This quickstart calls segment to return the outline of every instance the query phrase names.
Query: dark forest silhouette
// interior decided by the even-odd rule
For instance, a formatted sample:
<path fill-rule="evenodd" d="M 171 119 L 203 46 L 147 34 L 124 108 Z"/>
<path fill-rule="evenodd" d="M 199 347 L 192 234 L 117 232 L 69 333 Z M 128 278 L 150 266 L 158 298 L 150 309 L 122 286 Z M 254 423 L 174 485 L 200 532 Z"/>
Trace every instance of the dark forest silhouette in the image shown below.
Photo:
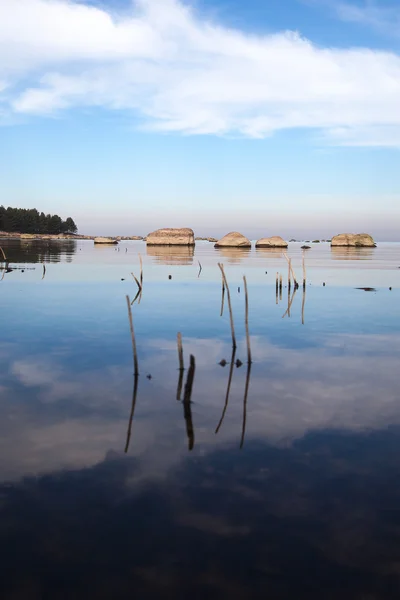
<path fill-rule="evenodd" d="M 47 234 L 76 233 L 78 229 L 73 219 L 69 217 L 64 221 L 58 215 L 54 215 L 41 213 L 36 209 L 26 209 L 0 206 L 0 231 L 36 234 L 34 233 Z"/>

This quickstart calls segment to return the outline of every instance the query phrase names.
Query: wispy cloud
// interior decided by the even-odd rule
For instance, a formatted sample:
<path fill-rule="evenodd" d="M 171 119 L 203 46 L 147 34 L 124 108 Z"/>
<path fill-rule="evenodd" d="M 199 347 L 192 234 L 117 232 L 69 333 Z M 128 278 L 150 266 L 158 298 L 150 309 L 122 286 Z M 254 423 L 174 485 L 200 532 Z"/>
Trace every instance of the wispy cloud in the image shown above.
<path fill-rule="evenodd" d="M 355 4 L 354 2 L 332 2 L 331 6 L 342 20 L 349 22 L 357 23 L 368 26 L 383 33 L 400 37 L 400 5 L 385 5 L 381 2 L 377 2 L 372 0 L 364 0 L 363 2 Z"/>
<path fill-rule="evenodd" d="M 141 118 L 144 127 L 160 131 L 190 134 L 232 134 L 258 138 L 268 136 L 279 130 L 295 128 L 319 129 L 330 143 L 361 145 L 400 146 L 400 56 L 393 52 L 381 52 L 363 48 L 339 49 L 319 47 L 295 32 L 280 32 L 273 35 L 251 35 L 210 21 L 180 0 L 136 0 L 128 14 L 119 15 L 91 5 L 64 0 L 0 0 L 0 80 L 8 81 L 7 95 L 0 99 L 0 113 L 34 115 L 48 115 L 74 108 L 93 107 L 130 111 Z"/>

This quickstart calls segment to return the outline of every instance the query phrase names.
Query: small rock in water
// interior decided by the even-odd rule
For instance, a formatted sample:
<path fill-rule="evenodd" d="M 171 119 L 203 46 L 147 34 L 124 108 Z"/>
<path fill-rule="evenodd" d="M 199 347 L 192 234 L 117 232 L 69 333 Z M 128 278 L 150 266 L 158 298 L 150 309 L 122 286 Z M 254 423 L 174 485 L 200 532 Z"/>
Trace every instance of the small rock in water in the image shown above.
<path fill-rule="evenodd" d="M 146 376 L 148 380 L 151 380 L 152 379 L 152 375 L 150 374 L 149 374 Z"/>
<path fill-rule="evenodd" d="M 168 275 L 168 279 L 171 280 L 172 279 L 172 275 Z"/>
<path fill-rule="evenodd" d="M 126 279 L 122 278 L 121 277 L 121 281 L 124 281 Z"/>
<path fill-rule="evenodd" d="M 265 271 L 265 274 L 267 274 L 267 271 Z"/>
<path fill-rule="evenodd" d="M 327 285 L 325 284 L 327 283 L 323 282 L 323 286 Z"/>
<path fill-rule="evenodd" d="M 238 293 L 240 293 L 240 287 L 238 287 Z"/>
<path fill-rule="evenodd" d="M 224 359 L 222 359 L 219 363 L 220 366 L 225 367 L 227 363 L 228 362 Z"/>
<path fill-rule="evenodd" d="M 392 291 L 392 287 L 389 287 L 389 291 Z"/>
<path fill-rule="evenodd" d="M 241 367 L 243 363 L 241 363 L 243 362 L 239 360 L 241 359 L 237 359 L 235 365 L 236 363 L 236 367 L 238 368 Z"/>

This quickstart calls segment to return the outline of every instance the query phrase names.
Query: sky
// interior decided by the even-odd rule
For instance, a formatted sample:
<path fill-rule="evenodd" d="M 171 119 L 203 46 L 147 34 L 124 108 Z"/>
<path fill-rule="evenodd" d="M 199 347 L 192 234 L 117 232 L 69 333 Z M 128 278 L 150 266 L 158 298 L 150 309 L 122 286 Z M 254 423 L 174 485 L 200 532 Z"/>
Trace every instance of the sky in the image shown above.
<path fill-rule="evenodd" d="M 74 218 L 81 234 L 144 235 L 159 227 L 192 227 L 197 235 L 219 236 L 236 229 L 252 239 L 273 235 L 301 238 L 330 237 L 340 232 L 370 232 L 377 240 L 400 241 L 400 2 L 394 0 L 82 0 L 0 0 L 0 205 L 26 207 Z"/>

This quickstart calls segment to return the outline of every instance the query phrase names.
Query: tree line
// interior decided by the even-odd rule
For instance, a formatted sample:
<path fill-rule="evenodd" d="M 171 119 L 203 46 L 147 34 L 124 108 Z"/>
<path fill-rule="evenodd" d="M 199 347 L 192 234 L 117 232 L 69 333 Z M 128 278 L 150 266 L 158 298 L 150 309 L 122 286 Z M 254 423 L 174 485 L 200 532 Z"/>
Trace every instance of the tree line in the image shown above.
<path fill-rule="evenodd" d="M 46 214 L 35 209 L 26 209 L 0 206 L 0 231 L 37 234 L 57 234 L 76 233 L 78 229 L 73 219 L 69 217 L 64 221 L 57 215 Z"/>

